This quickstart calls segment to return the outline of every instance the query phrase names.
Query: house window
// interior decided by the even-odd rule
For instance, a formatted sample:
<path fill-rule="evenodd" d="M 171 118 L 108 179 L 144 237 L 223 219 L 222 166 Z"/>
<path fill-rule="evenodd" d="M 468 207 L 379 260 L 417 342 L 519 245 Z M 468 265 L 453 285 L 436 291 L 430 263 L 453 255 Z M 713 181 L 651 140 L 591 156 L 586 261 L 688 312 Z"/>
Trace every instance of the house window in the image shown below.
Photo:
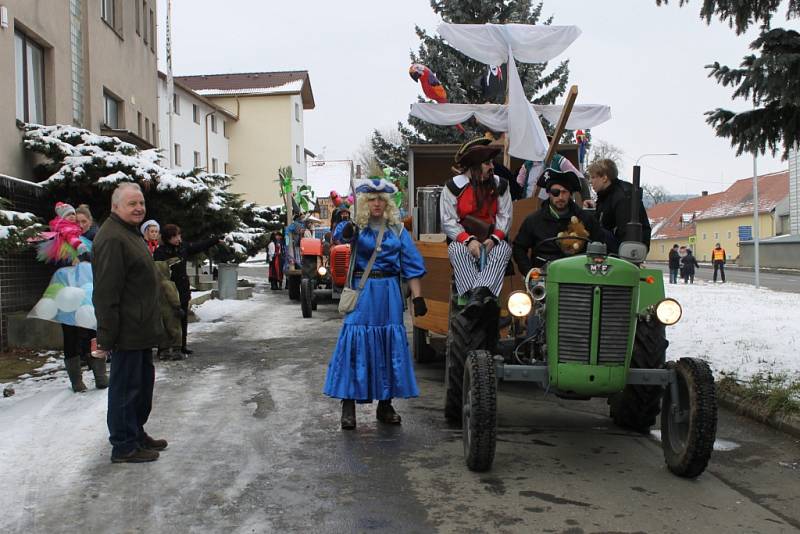
<path fill-rule="evenodd" d="M 212 171 L 213 173 L 217 173 L 218 171 L 218 162 L 217 158 L 212 158 Z"/>
<path fill-rule="evenodd" d="M 195 104 L 193 104 L 193 121 L 198 124 L 200 124 L 200 112 L 199 107 Z"/>
<path fill-rule="evenodd" d="M 210 116 L 211 130 L 212 132 L 217 133 L 217 122 L 215 114 Z"/>
<path fill-rule="evenodd" d="M 295 118 L 297 122 L 301 122 L 301 113 L 300 106 L 299 102 L 294 104 L 295 108 Z"/>
<path fill-rule="evenodd" d="M 157 128 L 155 122 L 153 122 L 151 126 L 152 128 L 152 144 L 157 147 L 159 146 L 157 135 Z"/>
<path fill-rule="evenodd" d="M 116 18 L 115 0 L 101 0 L 101 18 L 111 26 L 112 28 L 116 28 L 115 22 Z"/>
<path fill-rule="evenodd" d="M 146 0 L 142 0 L 141 4 L 142 8 L 141 7 L 143 22 L 143 35 L 142 35 L 145 45 L 149 43 L 148 30 L 148 25 L 146 20 L 147 6 Z"/>
<path fill-rule="evenodd" d="M 704 232 L 703 235 L 702 239 L 705 240 L 707 239 L 707 236 Z"/>
<path fill-rule="evenodd" d="M 200 168 L 201 166 L 201 157 L 200 152 L 196 151 L 194 151 L 194 168 Z"/>
<path fill-rule="evenodd" d="M 84 72 L 83 63 L 83 42 L 82 19 L 82 0 L 70 0 L 70 42 L 72 85 L 73 123 L 78 126 L 83 125 Z"/>
<path fill-rule="evenodd" d="M 728 231 L 727 234 L 727 238 L 730 239 L 731 239 L 732 236 L 731 231 Z"/>
<path fill-rule="evenodd" d="M 229 174 L 229 164 L 230 163 L 226 162 L 224 164 L 224 172 L 225 174 Z"/>
<path fill-rule="evenodd" d="M 121 102 L 115 97 L 104 91 L 104 123 L 108 128 L 117 129 L 121 127 L 120 112 L 120 106 Z"/>
<path fill-rule="evenodd" d="M 173 165 L 177 167 L 181 165 L 181 155 L 180 144 L 176 143 L 174 144 Z"/>
<path fill-rule="evenodd" d="M 137 112 L 137 133 L 141 138 L 143 135 L 143 116 L 141 112 Z"/>
<path fill-rule="evenodd" d="M 301 163 L 301 150 L 299 145 L 296 145 L 296 161 L 297 163 Z"/>
<path fill-rule="evenodd" d="M 150 25 L 150 36 L 151 34 L 150 43 L 151 52 L 155 52 L 156 35 L 155 28 L 155 17 L 154 12 L 152 9 L 149 11 Z"/>
<path fill-rule="evenodd" d="M 44 52 L 42 48 L 27 38 L 24 34 L 17 32 L 15 36 L 16 100 L 16 118 L 22 122 L 44 124 Z"/>
<path fill-rule="evenodd" d="M 223 120 L 223 135 L 226 139 L 229 138 L 227 123 L 227 121 Z"/>
<path fill-rule="evenodd" d="M 176 115 L 180 115 L 180 99 L 178 94 L 174 92 L 173 97 L 173 111 Z"/>
<path fill-rule="evenodd" d="M 138 1 L 134 2 L 135 18 L 135 30 L 137 35 L 141 35 L 141 16 L 140 9 Z"/>
<path fill-rule="evenodd" d="M 662 244 L 661 247 L 661 251 L 662 253 L 665 252 L 665 245 Z"/>
<path fill-rule="evenodd" d="M 145 130 L 144 134 L 147 141 L 150 141 L 150 122 L 148 118 L 145 118 Z"/>
<path fill-rule="evenodd" d="M 716 232 L 714 234 L 714 239 L 718 239 L 719 238 L 719 234 L 720 233 Z"/>

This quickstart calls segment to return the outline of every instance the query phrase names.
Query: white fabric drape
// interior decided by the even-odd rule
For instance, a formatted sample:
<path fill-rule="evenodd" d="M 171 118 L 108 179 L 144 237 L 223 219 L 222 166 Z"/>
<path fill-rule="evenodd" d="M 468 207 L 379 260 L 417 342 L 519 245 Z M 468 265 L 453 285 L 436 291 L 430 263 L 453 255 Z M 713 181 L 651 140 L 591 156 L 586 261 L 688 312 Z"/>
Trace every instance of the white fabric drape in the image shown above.
<path fill-rule="evenodd" d="M 430 123 L 445 126 L 450 126 L 462 123 L 473 117 L 481 124 L 494 132 L 508 132 L 508 106 L 497 104 L 451 104 L 417 103 L 411 106 L 410 115 Z M 572 130 L 593 128 L 611 119 L 611 109 L 608 105 L 575 104 L 567 122 L 566 128 Z M 531 105 L 532 109 L 540 116 L 555 124 L 558 120 L 563 109 L 563 105 Z"/>
<path fill-rule="evenodd" d="M 509 154 L 527 160 L 543 160 L 546 154 L 548 145 L 543 127 L 532 109 L 523 89 L 516 66 L 515 58 L 527 63 L 543 63 L 555 57 L 566 49 L 580 34 L 580 29 L 574 26 L 544 26 L 513 24 L 483 24 L 479 25 L 442 23 L 438 28 L 438 32 L 450 45 L 473 59 L 488 64 L 508 63 L 508 110 L 505 130 L 509 135 Z"/>

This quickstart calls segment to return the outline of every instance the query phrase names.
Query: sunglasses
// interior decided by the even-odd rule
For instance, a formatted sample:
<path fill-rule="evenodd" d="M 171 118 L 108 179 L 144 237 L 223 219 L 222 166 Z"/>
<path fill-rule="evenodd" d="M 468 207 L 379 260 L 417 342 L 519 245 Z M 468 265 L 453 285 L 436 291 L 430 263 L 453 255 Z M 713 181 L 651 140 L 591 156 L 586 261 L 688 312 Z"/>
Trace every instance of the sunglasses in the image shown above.
<path fill-rule="evenodd" d="M 557 197 L 569 192 L 569 190 L 565 189 L 553 187 L 549 189 L 549 194 L 552 196 Z"/>

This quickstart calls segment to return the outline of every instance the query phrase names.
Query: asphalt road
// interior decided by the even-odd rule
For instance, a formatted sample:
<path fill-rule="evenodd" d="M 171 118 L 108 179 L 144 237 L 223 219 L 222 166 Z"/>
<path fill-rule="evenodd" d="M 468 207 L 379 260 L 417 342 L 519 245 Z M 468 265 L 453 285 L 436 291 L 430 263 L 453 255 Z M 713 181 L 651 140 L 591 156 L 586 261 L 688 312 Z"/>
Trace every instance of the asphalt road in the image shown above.
<path fill-rule="evenodd" d="M 563 401 L 526 387 L 501 387 L 497 454 L 492 471 L 480 474 L 469 472 L 463 462 L 460 429 L 446 425 L 442 415 L 443 395 L 441 362 L 417 366 L 421 397 L 394 403 L 404 419 L 402 426 L 383 426 L 374 420 L 374 405 L 359 405 L 357 430 L 345 433 L 339 429 L 339 404 L 321 394 L 327 362 L 341 323 L 333 305 L 322 303 L 312 319 L 301 319 L 299 305 L 289 301 L 286 292 L 272 293 L 261 282 L 256 289 L 269 294 L 258 311 L 223 322 L 216 331 L 192 335 L 190 342 L 197 352 L 190 360 L 158 364 L 155 405 L 147 431 L 171 442 L 156 463 L 135 465 L 109 464 L 104 435 L 86 437 L 100 447 L 88 456 L 76 449 L 75 461 L 83 461 L 79 478 L 60 484 L 58 475 L 20 473 L 16 490 L 25 510 L 4 511 L 0 520 L 3 532 L 316 532 L 320 533 L 535 532 L 571 533 L 608 532 L 796 532 L 800 527 L 800 447 L 796 440 L 728 412 L 720 412 L 718 447 L 707 472 L 694 481 L 677 478 L 666 470 L 657 438 L 630 434 L 611 425 L 604 401 Z"/>
<path fill-rule="evenodd" d="M 762 272 L 759 273 L 759 280 L 761 287 L 768 288 L 773 290 L 780 291 L 800 293 L 800 272 Z M 753 285 L 755 284 L 755 273 L 751 270 L 733 268 L 728 266 L 725 271 L 726 277 L 726 281 L 730 282 Z M 703 264 L 702 267 L 696 270 L 695 282 L 702 281 L 709 283 L 713 283 L 713 267 L 709 265 Z M 666 263 L 651 263 L 650 266 L 660 268 L 667 276 L 669 272 Z M 718 276 L 717 283 L 721 283 L 721 277 Z M 679 284 L 684 282 L 679 279 Z"/>

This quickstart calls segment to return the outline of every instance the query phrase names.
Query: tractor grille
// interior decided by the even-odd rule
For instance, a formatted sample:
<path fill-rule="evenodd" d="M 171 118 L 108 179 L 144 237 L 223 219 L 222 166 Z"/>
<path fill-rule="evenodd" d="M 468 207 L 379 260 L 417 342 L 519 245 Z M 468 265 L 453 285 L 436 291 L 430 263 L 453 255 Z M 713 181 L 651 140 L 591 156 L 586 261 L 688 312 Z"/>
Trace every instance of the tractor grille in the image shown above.
<path fill-rule="evenodd" d="M 558 349 L 560 361 L 583 363 L 588 364 L 590 359 L 591 334 L 592 301 L 593 285 L 561 284 L 559 288 L 558 321 Z"/>
<path fill-rule="evenodd" d="M 558 344 L 559 360 L 563 362 L 590 363 L 593 295 L 596 286 L 577 284 L 560 284 L 559 289 L 559 319 Z M 599 340 L 598 347 L 598 364 L 624 363 L 627 348 L 632 292 L 632 287 L 602 286 L 601 291 Z"/>
<path fill-rule="evenodd" d="M 632 287 L 606 286 L 601 289 L 601 305 L 598 360 L 598 364 L 619 363 L 624 363 L 626 354 L 631 316 L 631 309 Z"/>

